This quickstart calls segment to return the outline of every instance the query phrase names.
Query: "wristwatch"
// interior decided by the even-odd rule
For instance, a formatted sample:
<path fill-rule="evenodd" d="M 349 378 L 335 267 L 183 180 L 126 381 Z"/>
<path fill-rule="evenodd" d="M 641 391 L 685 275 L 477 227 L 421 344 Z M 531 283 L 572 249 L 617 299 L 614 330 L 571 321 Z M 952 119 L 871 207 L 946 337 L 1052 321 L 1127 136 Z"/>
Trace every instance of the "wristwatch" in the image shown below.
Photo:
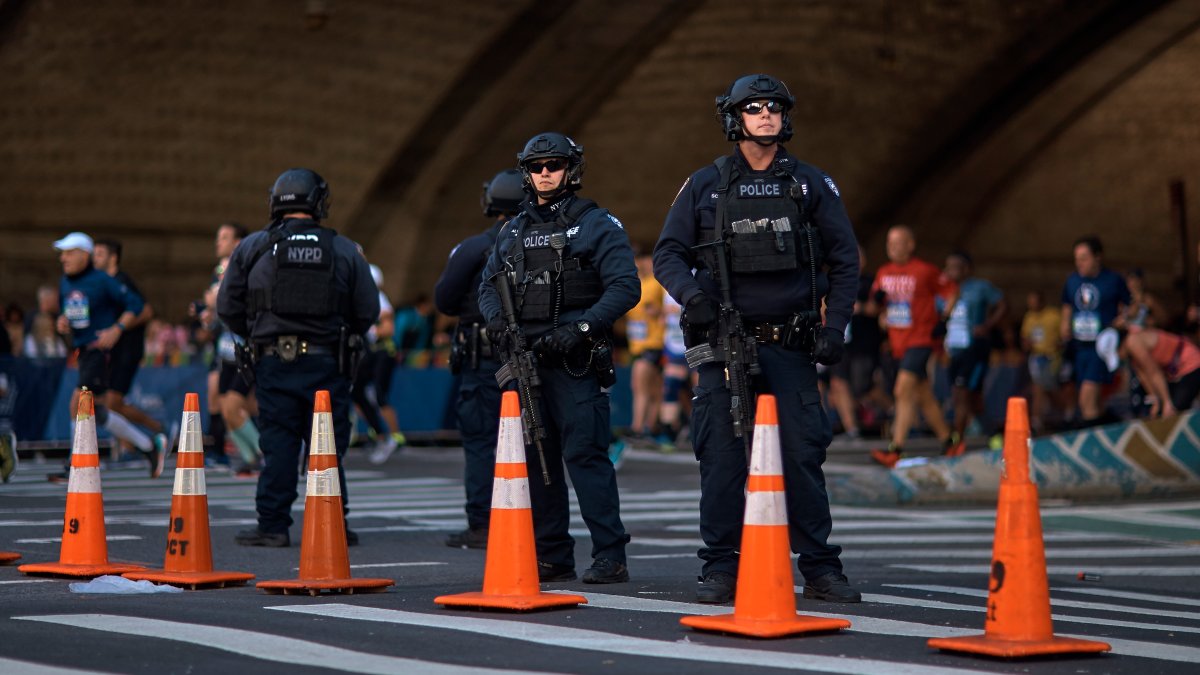
<path fill-rule="evenodd" d="M 577 328 L 580 333 L 586 334 L 590 331 L 591 327 L 589 322 L 585 321 L 579 321 L 577 324 Z"/>

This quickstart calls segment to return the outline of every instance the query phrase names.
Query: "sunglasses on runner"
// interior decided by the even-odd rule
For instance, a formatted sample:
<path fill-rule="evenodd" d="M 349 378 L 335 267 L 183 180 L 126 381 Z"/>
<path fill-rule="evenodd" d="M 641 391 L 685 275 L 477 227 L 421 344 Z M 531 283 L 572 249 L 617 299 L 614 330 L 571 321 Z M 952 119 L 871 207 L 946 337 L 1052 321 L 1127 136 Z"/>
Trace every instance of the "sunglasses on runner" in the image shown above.
<path fill-rule="evenodd" d="M 566 160 L 562 159 L 551 159 L 543 161 L 532 161 L 525 164 L 531 174 L 538 174 L 542 173 L 543 169 L 548 169 L 551 173 L 563 170 L 566 166 Z"/>
<path fill-rule="evenodd" d="M 759 115 L 765 107 L 770 113 L 775 114 L 782 113 L 784 109 L 784 105 L 778 101 L 771 100 L 769 101 L 754 101 L 747 103 L 742 107 L 742 111 L 751 115 Z"/>

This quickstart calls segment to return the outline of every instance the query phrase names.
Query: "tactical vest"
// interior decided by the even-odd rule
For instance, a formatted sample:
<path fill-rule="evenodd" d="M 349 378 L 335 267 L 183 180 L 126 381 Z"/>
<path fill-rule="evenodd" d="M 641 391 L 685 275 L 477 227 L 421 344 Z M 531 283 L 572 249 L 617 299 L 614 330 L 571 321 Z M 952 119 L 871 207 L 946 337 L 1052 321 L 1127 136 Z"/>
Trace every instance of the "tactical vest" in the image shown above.
<path fill-rule="evenodd" d="M 715 227 L 711 231 L 701 230 L 701 243 L 707 243 L 726 236 L 729 242 L 730 269 L 735 274 L 753 274 L 808 269 L 812 260 L 818 268 L 821 263 L 820 236 L 808 221 L 808 215 L 801 206 L 808 203 L 808 182 L 793 176 L 794 161 L 789 159 L 777 164 L 771 173 L 743 175 L 727 155 L 715 161 L 721 175 L 717 187 L 718 198 Z M 718 269 L 713 256 L 721 254 L 722 247 L 707 247 L 701 261 L 712 269 Z M 794 190 L 800 190 L 797 199 Z"/>
<path fill-rule="evenodd" d="M 275 252 L 271 259 L 272 279 L 267 288 L 252 289 L 249 295 L 249 310 L 256 314 L 265 310 L 282 317 L 322 317 L 340 313 L 339 297 L 334 284 L 334 256 L 333 239 L 337 234 L 331 229 L 317 227 L 303 232 L 286 234 L 275 243 Z"/>
<path fill-rule="evenodd" d="M 512 263 L 518 315 L 522 321 L 556 321 L 562 310 L 590 307 L 602 296 L 603 286 L 599 271 L 594 268 L 589 261 L 570 251 L 566 231 L 587 212 L 597 207 L 593 201 L 576 198 L 561 209 L 556 220 L 549 222 L 532 222 L 528 212 L 520 216 L 514 253 L 509 256 Z"/>

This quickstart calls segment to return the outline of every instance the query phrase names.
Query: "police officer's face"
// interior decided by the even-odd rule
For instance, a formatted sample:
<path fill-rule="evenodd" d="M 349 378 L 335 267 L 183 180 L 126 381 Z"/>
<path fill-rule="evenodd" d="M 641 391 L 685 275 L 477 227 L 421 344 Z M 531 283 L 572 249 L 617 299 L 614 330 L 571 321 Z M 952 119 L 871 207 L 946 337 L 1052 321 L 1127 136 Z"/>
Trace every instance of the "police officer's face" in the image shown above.
<path fill-rule="evenodd" d="M 1086 244 L 1079 244 L 1074 249 L 1074 258 L 1076 270 L 1081 276 L 1089 277 L 1094 276 L 1099 272 L 1100 263 L 1098 255 L 1097 257 Z"/>
<path fill-rule="evenodd" d="M 560 188 L 565 178 L 567 160 L 560 158 L 548 158 L 548 159 L 532 161 L 526 165 L 530 173 L 534 188 L 539 193 L 551 193 Z"/>
<path fill-rule="evenodd" d="M 782 107 L 777 102 L 762 100 L 747 102 L 742 108 L 743 126 L 750 135 L 757 136 L 773 136 L 779 134 L 782 127 Z M 772 106 L 779 112 L 771 112 Z"/>
<path fill-rule="evenodd" d="M 87 267 L 90 257 L 89 253 L 80 249 L 71 249 L 60 251 L 60 262 L 62 265 L 64 273 L 68 275 L 73 275 L 83 271 Z"/>
<path fill-rule="evenodd" d="M 233 252 L 240 240 L 236 235 L 235 231 L 232 227 L 222 226 L 217 232 L 215 245 L 216 257 L 222 259 L 229 257 Z"/>

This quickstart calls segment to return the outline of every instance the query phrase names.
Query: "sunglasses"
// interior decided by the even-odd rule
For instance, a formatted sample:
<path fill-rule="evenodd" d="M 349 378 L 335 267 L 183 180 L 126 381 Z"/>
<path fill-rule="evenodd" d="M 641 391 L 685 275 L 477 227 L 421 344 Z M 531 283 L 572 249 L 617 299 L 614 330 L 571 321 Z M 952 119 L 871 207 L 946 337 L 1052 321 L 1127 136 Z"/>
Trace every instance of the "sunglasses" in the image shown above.
<path fill-rule="evenodd" d="M 752 101 L 742 106 L 742 111 L 751 115 L 757 115 L 761 113 L 764 108 L 769 112 L 773 114 L 783 113 L 784 107 L 783 103 L 778 101 L 771 100 L 769 101 Z"/>
<path fill-rule="evenodd" d="M 548 169 L 551 173 L 559 171 L 565 168 L 567 164 L 566 160 L 562 159 L 551 159 L 543 161 L 530 161 L 525 165 L 531 174 L 538 174 L 542 173 L 544 169 Z"/>

